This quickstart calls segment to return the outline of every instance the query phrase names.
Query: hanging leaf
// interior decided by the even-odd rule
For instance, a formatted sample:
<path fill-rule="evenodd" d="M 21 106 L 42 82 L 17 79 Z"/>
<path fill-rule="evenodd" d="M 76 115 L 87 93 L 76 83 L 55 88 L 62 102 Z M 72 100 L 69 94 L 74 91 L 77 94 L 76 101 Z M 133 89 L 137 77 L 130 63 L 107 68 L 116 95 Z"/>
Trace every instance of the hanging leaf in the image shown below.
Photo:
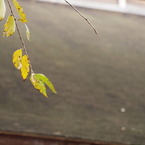
<path fill-rule="evenodd" d="M 4 29 L 3 36 L 6 36 L 7 37 L 12 35 L 15 31 L 15 21 L 13 16 L 12 15 L 8 17 L 6 23 L 5 22 Z"/>
<path fill-rule="evenodd" d="M 22 67 L 21 68 L 21 75 L 24 81 L 26 79 L 29 73 L 29 66 L 30 68 L 29 60 L 27 55 L 24 55 L 21 60 Z"/>
<path fill-rule="evenodd" d="M 16 50 L 13 54 L 13 56 L 12 60 L 15 67 L 19 70 L 20 70 L 22 66 L 21 62 L 22 58 L 22 49 L 18 49 L 20 50 Z"/>
<path fill-rule="evenodd" d="M 53 85 L 46 76 L 42 74 L 38 74 L 32 73 L 30 79 L 34 87 L 40 91 L 40 93 L 41 93 L 46 97 L 48 97 L 46 91 L 45 83 L 47 86 L 48 86 L 53 93 L 57 93 Z"/>
<path fill-rule="evenodd" d="M 40 80 L 38 80 L 40 79 L 35 76 L 37 74 L 33 73 L 32 72 L 30 79 L 30 80 L 34 87 L 35 88 L 41 92 L 39 93 L 41 93 L 46 97 L 48 97 L 46 92 L 46 88 L 44 83 Z"/>
<path fill-rule="evenodd" d="M 26 30 L 26 35 L 28 40 L 30 40 L 30 32 L 28 26 L 25 24 L 24 23 Z"/>
<path fill-rule="evenodd" d="M 48 86 L 51 91 L 56 94 L 57 93 L 55 89 L 53 84 L 51 82 L 45 75 L 41 74 L 35 74 L 35 78 L 36 76 L 37 78 L 38 79 Z"/>
<path fill-rule="evenodd" d="M 18 0 L 12 0 L 15 7 L 16 8 L 21 19 L 18 19 L 22 22 L 28 22 L 26 18 L 26 16 L 21 5 L 16 1 Z"/>
<path fill-rule="evenodd" d="M 5 17 L 6 9 L 6 8 L 4 0 L 0 0 L 0 21 Z"/>

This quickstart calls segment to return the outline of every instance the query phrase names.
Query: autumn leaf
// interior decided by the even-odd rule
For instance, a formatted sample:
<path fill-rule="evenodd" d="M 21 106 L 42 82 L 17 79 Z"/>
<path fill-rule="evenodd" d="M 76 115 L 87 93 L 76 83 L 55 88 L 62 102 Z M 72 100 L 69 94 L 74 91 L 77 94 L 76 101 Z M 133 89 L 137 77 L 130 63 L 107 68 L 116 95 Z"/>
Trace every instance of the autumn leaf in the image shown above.
<path fill-rule="evenodd" d="M 26 79 L 29 73 L 29 66 L 30 68 L 29 60 L 27 55 L 24 55 L 21 60 L 21 62 L 22 66 L 20 70 L 21 70 L 21 75 L 24 81 Z"/>
<path fill-rule="evenodd" d="M 26 33 L 27 39 L 30 40 L 30 32 L 28 27 L 25 23 Z"/>
<path fill-rule="evenodd" d="M 21 61 L 22 59 L 22 49 L 20 49 L 16 50 L 13 54 L 13 56 L 12 61 L 15 67 L 19 70 L 21 69 L 22 65 Z"/>
<path fill-rule="evenodd" d="M 16 28 L 15 24 L 15 21 L 13 16 L 11 15 L 12 16 L 8 16 L 7 20 L 4 26 L 4 29 L 3 36 L 7 36 L 5 37 L 11 36 L 15 31 L 15 26 Z"/>
<path fill-rule="evenodd" d="M 6 9 L 6 8 L 4 0 L 0 0 L 0 21 L 5 17 Z"/>
<path fill-rule="evenodd" d="M 37 73 L 38 74 L 32 73 L 30 79 L 34 87 L 35 88 L 39 90 L 41 94 L 42 93 L 45 97 L 48 97 L 46 92 L 46 88 L 45 86 L 46 84 L 53 93 L 57 93 L 53 85 L 50 81 L 45 75 Z"/>
<path fill-rule="evenodd" d="M 38 76 L 34 76 L 37 74 L 33 73 L 32 72 L 30 79 L 30 80 L 34 87 L 35 88 L 41 92 L 39 93 L 41 93 L 46 97 L 48 97 L 46 92 L 46 88 L 44 83 L 40 80 L 38 80 L 40 79 L 36 77 Z"/>
<path fill-rule="evenodd" d="M 15 7 L 21 19 L 18 19 L 22 22 L 28 22 L 26 16 L 26 15 L 23 10 L 22 6 L 16 1 L 18 0 L 12 0 Z"/>
<path fill-rule="evenodd" d="M 56 94 L 57 93 L 55 89 L 53 84 L 51 82 L 45 75 L 41 74 L 35 74 L 35 78 L 36 77 L 41 81 L 48 86 L 51 91 Z"/>

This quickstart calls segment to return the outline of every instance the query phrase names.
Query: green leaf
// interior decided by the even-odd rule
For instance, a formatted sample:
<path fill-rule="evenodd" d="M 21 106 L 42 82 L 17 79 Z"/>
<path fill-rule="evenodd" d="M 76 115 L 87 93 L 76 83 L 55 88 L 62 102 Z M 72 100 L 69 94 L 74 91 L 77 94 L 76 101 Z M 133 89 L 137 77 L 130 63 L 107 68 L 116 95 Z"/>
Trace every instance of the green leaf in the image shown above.
<path fill-rule="evenodd" d="M 37 73 L 38 74 L 32 73 L 30 79 L 31 83 L 33 84 L 34 88 L 38 89 L 40 92 L 41 93 L 46 97 L 48 97 L 46 92 L 46 88 L 45 85 L 47 85 L 53 93 L 57 93 L 53 85 L 50 81 L 45 75 Z"/>
<path fill-rule="evenodd" d="M 51 91 L 56 94 L 57 93 L 55 89 L 53 84 L 51 82 L 45 75 L 41 74 L 35 74 L 35 78 L 36 76 L 37 78 L 38 79 L 48 86 Z"/>
<path fill-rule="evenodd" d="M 39 93 L 41 93 L 46 97 L 48 97 L 46 92 L 46 88 L 44 83 L 38 79 L 35 75 L 35 73 L 32 73 L 30 79 L 30 80 L 34 87 L 35 88 L 41 92 Z"/>

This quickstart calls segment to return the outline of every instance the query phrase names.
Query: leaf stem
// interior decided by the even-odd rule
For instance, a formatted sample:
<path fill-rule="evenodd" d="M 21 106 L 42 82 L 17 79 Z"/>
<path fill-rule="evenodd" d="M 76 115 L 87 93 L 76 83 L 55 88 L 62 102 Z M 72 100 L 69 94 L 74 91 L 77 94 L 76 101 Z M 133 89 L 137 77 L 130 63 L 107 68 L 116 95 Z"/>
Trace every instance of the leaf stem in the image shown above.
<path fill-rule="evenodd" d="M 28 53 L 26 48 L 25 43 L 23 39 L 18 25 L 17 20 L 15 16 L 12 8 L 9 0 L 7 0 L 7 2 L 9 6 L 11 13 L 11 14 L 14 18 L 16 26 L 16 27 L 18 34 L 19 37 L 23 47 L 23 49 L 26 55 L 28 56 L 29 60 L 30 67 L 31 71 L 32 74 L 33 72 L 33 71 L 32 67 Z"/>
<path fill-rule="evenodd" d="M 91 26 L 94 31 L 97 36 L 98 34 L 98 33 L 96 29 L 93 25 L 81 12 L 69 2 L 66 0 L 65 1 L 69 6 L 70 4 L 70 8 L 71 7 L 85 20 L 86 20 L 86 21 L 90 26 L 90 28 Z"/>

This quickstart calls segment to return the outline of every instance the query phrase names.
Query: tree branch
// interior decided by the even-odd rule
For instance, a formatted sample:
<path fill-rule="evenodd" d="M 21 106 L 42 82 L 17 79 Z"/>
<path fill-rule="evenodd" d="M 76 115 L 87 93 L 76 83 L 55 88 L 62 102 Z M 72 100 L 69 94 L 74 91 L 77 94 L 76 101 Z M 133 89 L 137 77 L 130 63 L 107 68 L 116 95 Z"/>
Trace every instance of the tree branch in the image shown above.
<path fill-rule="evenodd" d="M 25 46 L 25 43 L 23 39 L 18 25 L 17 20 L 12 9 L 11 5 L 9 0 L 7 0 L 11 13 L 11 14 L 14 18 L 16 26 L 16 27 L 18 34 L 19 37 L 23 47 L 23 49 L 25 52 L 25 53 L 28 57 L 29 58 L 29 56 L 27 50 Z M 30 60 L 29 61 L 30 67 L 32 74 L 33 72 L 32 66 L 30 61 Z"/>
<path fill-rule="evenodd" d="M 94 31 L 96 35 L 97 34 L 98 36 L 98 33 L 96 29 L 93 25 L 81 12 L 69 2 L 66 0 L 64 1 L 71 7 L 84 19 L 90 26 Z"/>

